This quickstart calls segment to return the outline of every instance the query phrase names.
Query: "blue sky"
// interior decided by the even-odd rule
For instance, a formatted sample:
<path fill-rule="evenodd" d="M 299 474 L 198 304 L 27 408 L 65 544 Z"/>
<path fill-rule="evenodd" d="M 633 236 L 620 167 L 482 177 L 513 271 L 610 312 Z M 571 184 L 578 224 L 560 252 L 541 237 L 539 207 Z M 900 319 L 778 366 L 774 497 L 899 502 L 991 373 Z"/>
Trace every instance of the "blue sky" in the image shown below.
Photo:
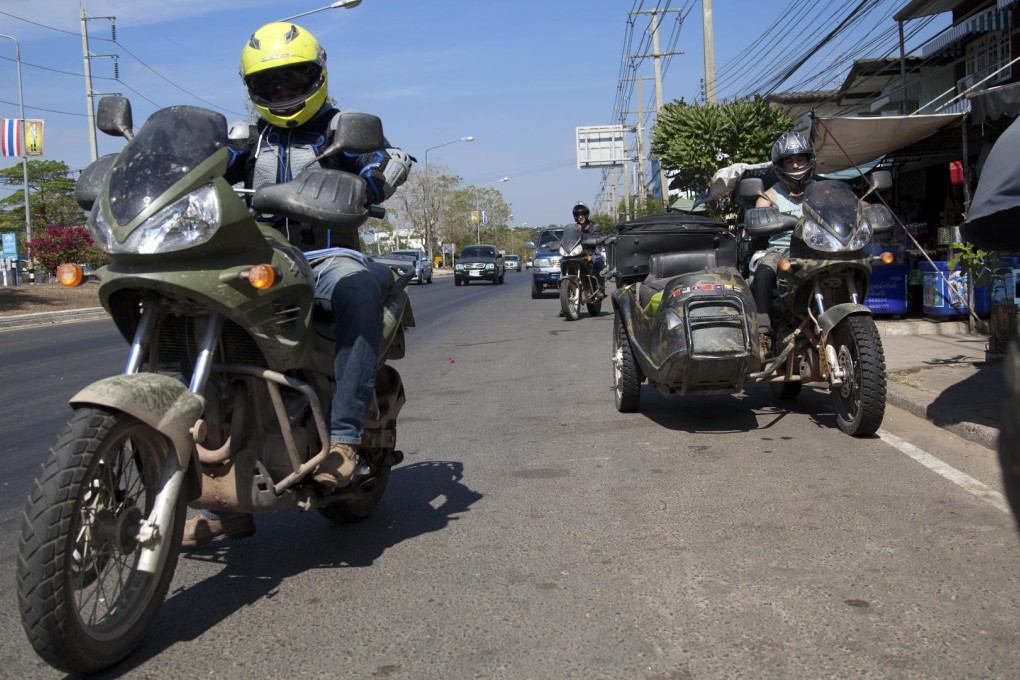
<path fill-rule="evenodd" d="M 603 176 L 599 170 L 576 169 L 575 127 L 618 123 L 620 77 L 652 77 L 652 60 L 625 59 L 638 50 L 649 24 L 648 15 L 628 15 L 628 11 L 656 8 L 656 0 L 365 0 L 358 8 L 328 10 L 295 20 L 316 35 L 327 50 L 331 94 L 341 106 L 381 115 L 389 140 L 423 161 L 426 149 L 470 134 L 476 141 L 431 149 L 428 162 L 443 164 L 469 184 L 498 187 L 512 207 L 515 223 L 535 226 L 568 221 L 571 204 L 580 199 L 593 205 Z M 119 54 L 119 83 L 113 79 L 112 59 L 91 59 L 94 91 L 119 92 L 131 98 L 137 126 L 157 108 L 177 104 L 201 105 L 220 111 L 230 120 L 246 118 L 245 95 L 236 67 L 245 39 L 262 24 L 330 4 L 325 0 L 88 0 L 82 4 L 88 17 L 116 16 L 117 44 L 110 42 L 110 22 L 99 18 L 87 21 L 92 55 Z M 26 118 L 46 119 L 45 158 L 64 161 L 73 169 L 82 169 L 89 161 L 79 4 L 72 0 L 0 1 L 0 33 L 13 35 L 20 43 Z M 715 60 L 722 98 L 746 93 L 756 74 L 771 74 L 784 58 L 835 25 L 846 2 L 714 0 Z M 676 10 L 663 18 L 661 50 L 666 50 L 670 36 L 677 36 L 671 50 L 685 53 L 668 58 L 664 79 L 664 101 L 698 98 L 704 71 L 700 0 L 659 0 L 658 7 Z M 0 38 L 0 117 L 19 117 L 13 42 Z M 836 63 L 853 41 L 844 40 L 827 47 L 810 60 L 808 67 Z M 869 22 L 894 32 L 891 14 L 906 1 L 885 0 Z M 818 14 L 796 22 L 788 18 L 790 6 L 818 5 Z M 100 154 L 116 151 L 123 141 L 98 134 Z M 645 109 L 653 99 L 652 81 L 644 81 Z M 808 89 L 795 78 L 787 89 Z M 3 158 L 0 167 L 20 162 Z M 747 51 L 760 44 L 758 56 Z"/>

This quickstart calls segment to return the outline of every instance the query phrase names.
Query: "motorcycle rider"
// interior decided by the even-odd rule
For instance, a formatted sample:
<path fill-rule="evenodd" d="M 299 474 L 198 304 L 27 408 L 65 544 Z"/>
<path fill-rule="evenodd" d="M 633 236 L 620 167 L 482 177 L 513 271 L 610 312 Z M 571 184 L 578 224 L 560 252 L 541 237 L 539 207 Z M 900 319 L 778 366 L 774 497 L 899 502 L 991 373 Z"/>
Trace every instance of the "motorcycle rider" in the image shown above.
<path fill-rule="evenodd" d="M 798 217 L 802 217 L 802 204 L 805 188 L 812 182 L 817 159 L 810 140 L 801 132 L 788 132 L 781 135 L 771 147 L 771 159 L 774 171 L 779 181 L 758 198 L 755 207 L 777 207 L 780 212 Z M 777 270 L 779 261 L 788 254 L 793 233 L 788 230 L 771 236 L 768 241 L 768 248 L 763 253 L 756 253 L 757 263 L 751 285 L 757 311 L 759 338 L 762 355 L 767 356 L 771 353 L 774 334 L 772 319 L 772 296 L 777 284 Z"/>
<path fill-rule="evenodd" d="M 585 244 L 594 239 L 599 239 L 602 235 L 601 228 L 592 224 L 590 220 L 590 211 L 585 203 L 578 201 L 574 206 L 572 210 L 573 219 L 581 228 Z M 598 284 L 600 295 L 605 296 L 605 281 L 603 273 L 606 265 L 604 259 L 597 249 L 593 252 L 593 263 Z"/>
<path fill-rule="evenodd" d="M 231 183 L 243 182 L 246 188 L 288 181 L 327 147 L 335 131 L 340 111 L 327 102 L 326 52 L 312 34 L 296 24 L 276 22 L 261 27 L 250 37 L 241 54 L 240 71 L 251 101 L 260 117 L 257 124 L 233 123 L 230 132 L 233 157 L 226 176 Z M 373 262 L 358 251 L 358 233 L 343 234 L 277 219 L 274 224 L 305 252 L 334 246 L 345 249 L 340 254 L 318 262 L 312 268 L 316 305 L 331 312 L 334 320 L 336 389 L 329 409 L 329 454 L 313 474 L 315 481 L 331 489 L 346 486 L 354 474 L 365 418 L 374 390 L 375 373 L 383 330 L 383 288 L 391 275 L 387 267 Z M 367 181 L 366 204 L 378 204 L 390 197 L 407 176 L 414 158 L 386 144 L 386 148 L 365 154 L 336 154 L 321 162 L 324 166 L 358 174 Z M 192 547 L 223 538 L 242 538 L 254 534 L 255 526 L 251 514 L 201 512 L 186 523 L 183 544 Z"/>

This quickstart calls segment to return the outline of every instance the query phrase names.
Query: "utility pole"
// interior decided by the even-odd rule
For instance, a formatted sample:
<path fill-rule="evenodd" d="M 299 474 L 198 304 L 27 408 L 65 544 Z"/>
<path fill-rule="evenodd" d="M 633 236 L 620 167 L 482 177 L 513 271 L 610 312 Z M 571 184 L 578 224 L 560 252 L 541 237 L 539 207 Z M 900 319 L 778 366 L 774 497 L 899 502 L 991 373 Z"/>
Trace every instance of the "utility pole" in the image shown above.
<path fill-rule="evenodd" d="M 716 80 L 714 60 L 714 40 L 712 10 L 712 0 L 702 0 L 703 19 L 704 51 L 706 104 L 716 104 Z"/>
<path fill-rule="evenodd" d="M 637 82 L 637 96 L 638 106 L 636 111 L 625 111 L 624 114 L 637 114 L 638 118 L 637 124 L 634 130 L 637 136 L 637 157 L 636 178 L 638 189 L 638 204 L 640 208 L 644 209 L 646 193 L 645 189 L 644 168 L 645 157 L 644 146 L 644 137 L 643 133 L 644 129 L 643 120 L 644 114 L 649 113 L 651 111 L 643 109 L 643 85 L 642 81 L 653 79 L 647 76 L 628 79 L 625 80 L 633 80 Z"/>
<path fill-rule="evenodd" d="M 664 105 L 661 66 L 661 57 L 684 54 L 683 51 L 660 53 L 659 31 L 660 21 L 660 15 L 669 12 L 680 12 L 682 9 L 668 9 L 662 10 L 654 9 L 629 12 L 627 14 L 652 14 L 651 27 L 653 50 L 652 54 L 631 55 L 631 58 L 640 58 L 653 57 L 656 92 L 656 115 L 660 115 Z M 664 208 L 669 206 L 668 185 L 665 171 L 660 162 L 659 167 L 659 174 L 661 193 Z"/>
<path fill-rule="evenodd" d="M 92 55 L 89 50 L 87 26 L 87 21 L 100 19 L 111 21 L 111 31 L 113 40 L 116 40 L 115 26 L 112 22 L 117 18 L 112 16 L 90 17 L 85 14 L 84 8 L 80 6 L 80 17 L 85 79 L 87 107 L 87 121 L 89 132 L 91 159 L 93 163 L 98 157 L 98 150 L 97 137 L 94 116 L 94 91 L 92 86 L 91 65 L 91 58 L 117 58 L 117 55 Z"/>

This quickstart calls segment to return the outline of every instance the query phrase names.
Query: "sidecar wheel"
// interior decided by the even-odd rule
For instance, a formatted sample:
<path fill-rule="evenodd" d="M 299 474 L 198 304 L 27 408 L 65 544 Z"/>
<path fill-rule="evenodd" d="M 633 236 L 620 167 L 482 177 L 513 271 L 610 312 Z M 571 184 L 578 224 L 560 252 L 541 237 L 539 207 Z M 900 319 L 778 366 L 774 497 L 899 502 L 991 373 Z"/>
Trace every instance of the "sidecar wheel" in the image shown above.
<path fill-rule="evenodd" d="M 77 409 L 50 449 L 34 482 L 24 513 L 19 546 L 17 584 L 22 623 L 36 652 L 49 664 L 67 673 L 92 673 L 112 666 L 130 653 L 146 633 L 164 599 L 177 562 L 186 513 L 186 496 L 180 493 L 170 527 L 160 527 L 167 545 L 154 575 L 136 571 L 141 549 L 136 539 L 140 524 L 152 509 L 166 458 L 175 454 L 167 438 L 131 416 L 99 408 Z"/>
<path fill-rule="evenodd" d="M 572 279 L 563 279 L 560 284 L 559 293 L 564 319 L 568 321 L 577 321 L 580 317 L 580 287 L 576 281 Z"/>
<path fill-rule="evenodd" d="M 621 321 L 617 315 L 614 325 L 614 355 L 613 359 L 615 404 L 619 412 L 636 412 L 640 406 L 640 392 L 643 379 L 634 357 L 626 331 Z"/>
<path fill-rule="evenodd" d="M 380 464 L 369 477 L 360 480 L 356 478 L 352 481 L 355 488 L 355 494 L 335 503 L 318 508 L 319 513 L 327 519 L 339 525 L 353 524 L 367 519 L 374 511 L 381 500 L 387 485 L 391 469 L 389 465 Z"/>
<path fill-rule="evenodd" d="M 774 382 L 770 383 L 773 394 L 777 399 L 786 400 L 795 400 L 799 395 L 803 386 L 801 382 L 792 382 Z"/>
<path fill-rule="evenodd" d="M 873 435 L 878 429 L 884 417 L 887 389 L 885 371 L 884 352 L 876 325 L 871 317 L 857 315 L 846 317 L 833 331 L 833 344 L 836 350 L 838 364 L 846 376 L 842 385 L 831 387 L 833 402 L 839 428 L 848 435 L 860 437 Z"/>

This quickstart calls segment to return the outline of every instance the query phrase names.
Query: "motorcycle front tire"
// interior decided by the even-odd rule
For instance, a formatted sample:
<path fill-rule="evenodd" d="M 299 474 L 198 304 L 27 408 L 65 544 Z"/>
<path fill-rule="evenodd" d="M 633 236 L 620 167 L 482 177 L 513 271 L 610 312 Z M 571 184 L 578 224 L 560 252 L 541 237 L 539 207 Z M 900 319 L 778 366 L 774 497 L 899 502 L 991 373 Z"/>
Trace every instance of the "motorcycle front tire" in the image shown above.
<path fill-rule="evenodd" d="M 186 496 L 180 493 L 169 527 L 160 527 L 166 545 L 153 575 L 136 570 L 141 550 L 135 538 L 141 522 L 151 513 L 166 459 L 175 453 L 167 437 L 129 415 L 100 408 L 77 408 L 52 445 L 33 484 L 24 513 L 18 555 L 17 593 L 23 626 L 37 654 L 53 667 L 70 673 L 92 673 L 110 667 L 128 655 L 146 633 L 161 606 L 176 567 L 186 516 Z"/>
<path fill-rule="evenodd" d="M 884 353 L 878 330 L 873 318 L 863 315 L 853 315 L 847 317 L 832 330 L 832 343 L 836 351 L 838 365 L 846 377 L 842 384 L 832 386 L 831 391 L 838 428 L 847 434 L 857 437 L 871 436 L 878 430 L 884 417 L 887 392 Z"/>
<path fill-rule="evenodd" d="M 574 278 L 566 278 L 561 280 L 559 290 L 559 295 L 564 319 L 568 321 L 577 321 L 580 317 L 581 295 L 579 283 Z"/>

